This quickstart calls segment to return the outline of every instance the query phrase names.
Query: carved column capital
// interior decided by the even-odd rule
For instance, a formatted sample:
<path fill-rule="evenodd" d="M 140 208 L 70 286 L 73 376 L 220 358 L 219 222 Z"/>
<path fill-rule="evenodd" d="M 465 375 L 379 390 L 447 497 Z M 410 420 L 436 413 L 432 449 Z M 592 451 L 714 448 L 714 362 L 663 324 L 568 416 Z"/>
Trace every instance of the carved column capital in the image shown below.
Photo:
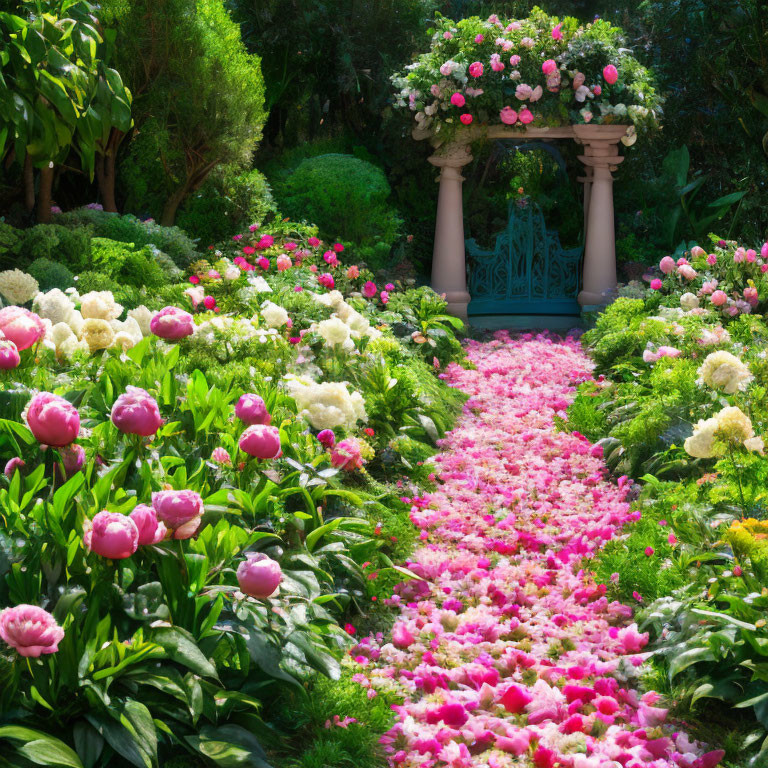
<path fill-rule="evenodd" d="M 445 178 L 450 180 L 463 181 L 464 179 L 460 172 L 461 168 L 470 163 L 473 159 L 469 145 L 461 143 L 451 143 L 443 146 L 427 159 L 430 163 L 441 170 L 438 180 Z"/>

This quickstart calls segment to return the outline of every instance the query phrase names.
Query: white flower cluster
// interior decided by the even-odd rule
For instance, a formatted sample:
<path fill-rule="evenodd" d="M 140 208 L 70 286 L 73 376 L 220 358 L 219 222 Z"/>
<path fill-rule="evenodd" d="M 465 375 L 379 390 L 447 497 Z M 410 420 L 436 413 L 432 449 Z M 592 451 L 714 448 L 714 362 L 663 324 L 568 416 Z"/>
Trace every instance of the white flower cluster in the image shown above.
<path fill-rule="evenodd" d="M 727 394 L 733 394 L 745 388 L 754 378 L 749 369 L 741 360 L 729 352 L 721 350 L 709 354 L 698 370 L 699 377 L 698 384 L 702 383 L 712 388 L 721 390 Z"/>
<path fill-rule="evenodd" d="M 62 357 L 70 357 L 76 352 L 88 353 L 112 347 L 128 349 L 136 345 L 145 336 L 150 334 L 149 324 L 154 313 L 144 306 L 129 311 L 125 322 L 118 319 L 123 310 L 122 306 L 116 303 L 111 291 L 92 292 L 80 297 L 75 290 L 68 295 L 57 288 L 44 293 L 38 293 L 34 298 L 33 309 L 43 320 L 46 326 L 46 334 L 43 343 Z M 75 301 L 80 301 L 81 309 L 76 308 Z"/>
<path fill-rule="evenodd" d="M 730 406 L 723 409 L 713 417 L 705 420 L 701 420 L 696 424 L 693 434 L 684 442 L 684 448 L 689 455 L 698 458 L 712 458 L 723 455 L 728 445 L 735 446 L 742 446 L 748 450 L 757 452 L 762 455 L 764 451 L 764 443 L 762 437 L 755 436 L 752 423 L 748 416 L 735 406 Z"/>
<path fill-rule="evenodd" d="M 15 305 L 21 305 L 33 299 L 39 291 L 39 286 L 34 277 L 18 269 L 14 269 L 0 272 L 0 293 L 5 300 L 10 304 Z"/>
<path fill-rule="evenodd" d="M 300 416 L 306 419 L 317 430 L 339 428 L 353 429 L 358 421 L 367 422 L 364 399 L 358 391 L 349 392 L 347 382 L 330 382 L 318 383 L 308 378 L 289 375 L 284 380 L 287 391 L 296 402 Z"/>
<path fill-rule="evenodd" d="M 261 308 L 261 315 L 268 327 L 276 329 L 286 325 L 289 321 L 289 316 L 287 311 L 282 307 L 270 301 L 266 301 Z"/>
<path fill-rule="evenodd" d="M 330 347 L 341 347 L 346 351 L 352 351 L 354 347 L 354 340 L 366 337 L 373 339 L 380 337 L 381 333 L 377 329 L 372 327 L 367 319 L 344 300 L 343 295 L 337 289 L 325 294 L 313 294 L 316 301 L 333 310 L 331 318 L 312 325 L 309 330 L 319 333 Z"/>

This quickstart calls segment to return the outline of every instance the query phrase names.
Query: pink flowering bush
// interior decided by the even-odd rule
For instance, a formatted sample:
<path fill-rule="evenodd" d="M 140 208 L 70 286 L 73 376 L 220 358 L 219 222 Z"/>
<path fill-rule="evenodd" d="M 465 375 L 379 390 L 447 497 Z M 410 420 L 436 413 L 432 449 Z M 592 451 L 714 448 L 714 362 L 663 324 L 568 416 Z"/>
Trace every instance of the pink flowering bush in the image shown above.
<path fill-rule="evenodd" d="M 600 19 L 581 27 L 574 18 L 557 19 L 536 8 L 528 19 L 503 20 L 494 14 L 485 20 L 475 17 L 455 21 L 439 16 L 430 51 L 422 55 L 403 73 L 393 77 L 397 106 L 413 113 L 417 130 L 426 133 L 451 133 L 461 125 L 470 125 L 547 126 L 577 123 L 655 125 L 660 102 L 654 91 L 651 74 L 622 47 L 621 30 Z"/>

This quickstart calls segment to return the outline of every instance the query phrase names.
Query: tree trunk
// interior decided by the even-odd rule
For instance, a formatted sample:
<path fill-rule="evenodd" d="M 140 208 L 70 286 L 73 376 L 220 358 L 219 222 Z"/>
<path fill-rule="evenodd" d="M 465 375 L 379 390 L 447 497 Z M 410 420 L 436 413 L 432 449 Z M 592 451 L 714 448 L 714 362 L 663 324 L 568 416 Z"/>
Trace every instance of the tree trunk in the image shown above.
<path fill-rule="evenodd" d="M 38 223 L 49 223 L 51 219 L 52 190 L 54 174 L 52 166 L 45 166 L 40 171 L 40 178 L 39 191 L 37 205 L 37 219 Z"/>
<path fill-rule="evenodd" d="M 32 213 L 35 207 L 34 171 L 34 169 L 30 155 L 26 153 L 23 169 L 24 191 L 25 206 L 28 213 Z"/>
<path fill-rule="evenodd" d="M 174 226 L 178 208 L 190 189 L 188 180 L 185 184 L 180 187 L 166 200 L 159 224 L 166 227 Z"/>
<path fill-rule="evenodd" d="M 104 153 L 98 155 L 95 169 L 99 191 L 102 199 L 103 209 L 108 212 L 117 212 L 115 193 L 115 184 L 116 180 L 115 171 L 117 149 L 123 136 L 122 132 L 112 128 Z"/>

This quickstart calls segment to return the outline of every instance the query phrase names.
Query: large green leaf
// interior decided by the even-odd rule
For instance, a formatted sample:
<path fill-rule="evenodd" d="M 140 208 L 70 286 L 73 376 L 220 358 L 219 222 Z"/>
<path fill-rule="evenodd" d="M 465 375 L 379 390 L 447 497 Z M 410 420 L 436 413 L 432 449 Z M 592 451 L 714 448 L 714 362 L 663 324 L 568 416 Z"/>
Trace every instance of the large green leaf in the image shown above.
<path fill-rule="evenodd" d="M 218 675 L 215 667 L 199 649 L 192 635 L 181 627 L 161 627 L 153 630 L 147 638 L 163 647 L 169 658 L 185 666 L 192 671 L 202 676 L 217 679 Z"/>
<path fill-rule="evenodd" d="M 63 742 L 43 732 L 20 726 L 0 726 L 0 739 L 7 739 L 16 743 L 15 749 L 21 755 L 36 765 L 47 766 L 65 766 L 69 768 L 84 768 L 83 764 L 75 751 Z"/>

